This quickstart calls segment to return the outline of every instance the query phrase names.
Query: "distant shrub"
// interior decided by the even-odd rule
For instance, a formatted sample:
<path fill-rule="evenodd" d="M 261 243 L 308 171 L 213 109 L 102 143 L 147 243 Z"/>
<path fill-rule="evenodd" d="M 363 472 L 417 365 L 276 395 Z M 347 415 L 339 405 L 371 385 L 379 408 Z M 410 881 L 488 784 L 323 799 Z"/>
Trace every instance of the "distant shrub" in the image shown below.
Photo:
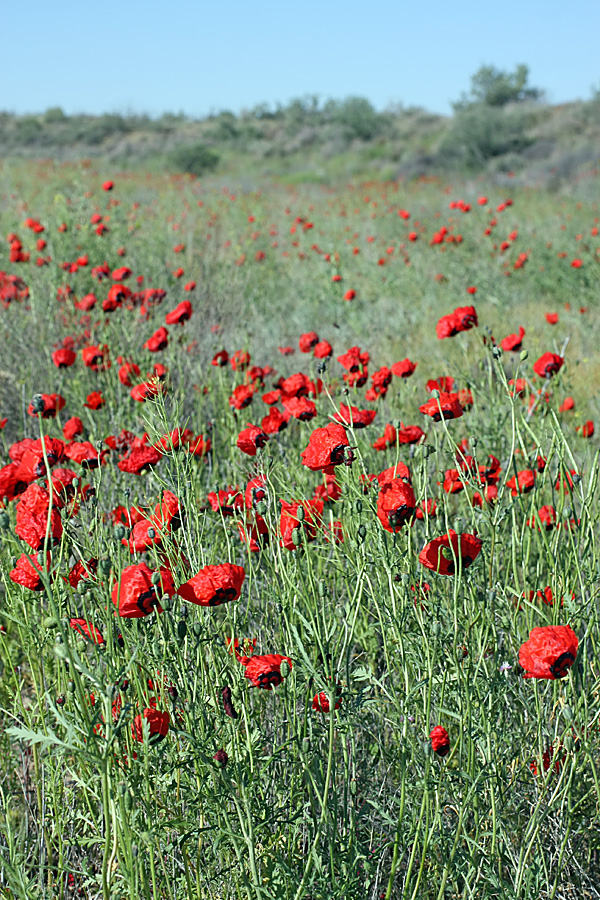
<path fill-rule="evenodd" d="M 47 110 L 44 115 L 44 123 L 49 124 L 64 123 L 67 118 L 64 112 L 61 107 L 52 107 Z"/>
<path fill-rule="evenodd" d="M 181 172 L 200 176 L 215 169 L 219 162 L 219 157 L 217 153 L 202 143 L 197 143 L 192 145 L 183 145 L 176 148 L 169 154 L 169 161 L 172 167 Z"/>
<path fill-rule="evenodd" d="M 517 153 L 525 149 L 533 142 L 527 131 L 531 120 L 526 110 L 474 104 L 463 109 L 455 115 L 452 125 L 443 140 L 440 149 L 440 156 L 447 161 L 454 161 L 459 157 L 468 168 L 478 168 L 493 159 L 508 153 Z"/>

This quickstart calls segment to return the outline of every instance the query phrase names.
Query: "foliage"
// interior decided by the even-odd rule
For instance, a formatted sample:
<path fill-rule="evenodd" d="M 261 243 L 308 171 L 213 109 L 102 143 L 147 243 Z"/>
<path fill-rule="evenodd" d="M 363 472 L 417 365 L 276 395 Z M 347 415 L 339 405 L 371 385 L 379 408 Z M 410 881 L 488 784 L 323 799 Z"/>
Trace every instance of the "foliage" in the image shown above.
<path fill-rule="evenodd" d="M 203 144 L 194 144 L 192 145 L 183 145 L 174 149 L 170 155 L 170 159 L 175 170 L 193 175 L 200 176 L 215 169 L 219 163 L 219 156 L 215 151 Z"/>

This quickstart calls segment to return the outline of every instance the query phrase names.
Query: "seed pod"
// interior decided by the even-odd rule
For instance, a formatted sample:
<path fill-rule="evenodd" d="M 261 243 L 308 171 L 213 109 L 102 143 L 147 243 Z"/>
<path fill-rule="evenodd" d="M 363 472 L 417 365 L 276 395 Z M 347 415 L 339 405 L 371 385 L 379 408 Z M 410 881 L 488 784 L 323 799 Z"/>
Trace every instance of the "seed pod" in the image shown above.
<path fill-rule="evenodd" d="M 126 534 L 126 530 L 123 524 L 117 524 L 114 529 L 114 535 L 116 540 L 120 542 L 124 538 Z"/>
<path fill-rule="evenodd" d="M 193 633 L 195 637 L 199 638 L 202 632 L 202 624 L 198 621 L 193 623 L 192 628 Z"/>
<path fill-rule="evenodd" d="M 299 522 L 303 522 L 305 519 L 305 511 L 304 507 L 300 506 L 299 506 L 296 513 L 296 517 L 298 521 Z"/>
<path fill-rule="evenodd" d="M 527 360 L 528 356 L 529 355 L 527 350 L 523 349 L 520 353 L 520 360 L 523 361 Z"/>
<path fill-rule="evenodd" d="M 151 583 L 154 585 L 158 585 L 161 579 L 161 577 L 160 572 L 156 571 L 152 573 L 151 579 Z"/>
<path fill-rule="evenodd" d="M 39 393 L 35 393 L 33 397 L 31 403 L 31 409 L 34 414 L 43 413 L 44 411 L 44 401 L 42 395 Z"/>
<path fill-rule="evenodd" d="M 364 543 L 367 536 L 367 529 L 365 525 L 361 524 L 357 531 L 357 542 Z"/>
<path fill-rule="evenodd" d="M 7 530 L 10 525 L 10 519 L 6 511 L 2 510 L 0 513 L 0 530 Z"/>
<path fill-rule="evenodd" d="M 350 782 L 350 792 L 352 796 L 356 796 L 357 792 L 357 784 L 356 779 L 352 778 Z"/>
<path fill-rule="evenodd" d="M 232 692 L 230 686 L 225 686 L 222 691 L 223 707 L 225 712 L 227 716 L 233 719 L 238 719 L 238 714 L 233 706 L 232 697 Z"/>
<path fill-rule="evenodd" d="M 160 602 L 163 609 L 168 612 L 173 608 L 173 604 L 171 598 L 166 594 L 165 597 L 160 599 L 162 600 Z"/>
<path fill-rule="evenodd" d="M 284 680 L 290 675 L 291 669 L 289 663 L 285 660 L 283 660 L 280 665 L 280 670 L 281 676 Z"/>
<path fill-rule="evenodd" d="M 567 721 L 572 721 L 573 717 L 573 712 L 570 706 L 566 705 L 562 708 L 562 713 L 564 717 Z"/>
<path fill-rule="evenodd" d="M 185 620 L 180 620 L 177 625 L 177 629 L 178 637 L 183 640 L 187 634 L 187 624 Z"/>
<path fill-rule="evenodd" d="M 354 512 L 358 515 L 360 515 L 363 509 L 363 504 L 361 500 L 357 499 L 354 504 Z"/>

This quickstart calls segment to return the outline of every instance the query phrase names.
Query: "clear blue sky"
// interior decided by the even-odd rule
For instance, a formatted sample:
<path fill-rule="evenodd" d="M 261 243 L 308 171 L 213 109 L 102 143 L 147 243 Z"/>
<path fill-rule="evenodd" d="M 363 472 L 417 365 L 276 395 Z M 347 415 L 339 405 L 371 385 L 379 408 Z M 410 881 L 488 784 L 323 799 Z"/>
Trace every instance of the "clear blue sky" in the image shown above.
<path fill-rule="evenodd" d="M 470 76 L 484 63 L 511 70 L 520 62 L 530 65 L 530 83 L 546 89 L 551 103 L 589 97 L 593 86 L 600 86 L 600 0 L 581 0 L 577 5 L 553 0 L 424 0 L 361 0 L 311 0 L 252 3 L 242 0 L 143 0 L 32 0 L 24 4 L 5 2 L 2 13 L 3 42 L 0 57 L 0 109 L 16 112 L 38 112 L 59 105 L 68 113 L 137 112 L 157 115 L 167 110 L 197 116 L 224 109 L 236 112 L 262 102 L 273 103 L 308 94 L 339 98 L 351 95 L 367 96 L 378 109 L 394 102 L 422 106 L 434 112 L 449 113 L 450 103 L 468 88 Z"/>

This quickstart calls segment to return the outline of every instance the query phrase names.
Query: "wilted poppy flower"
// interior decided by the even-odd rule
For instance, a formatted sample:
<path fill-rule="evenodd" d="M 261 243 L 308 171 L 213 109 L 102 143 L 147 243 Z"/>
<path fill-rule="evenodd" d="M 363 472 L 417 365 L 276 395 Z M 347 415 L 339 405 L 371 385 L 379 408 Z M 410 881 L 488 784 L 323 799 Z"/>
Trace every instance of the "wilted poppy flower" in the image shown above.
<path fill-rule="evenodd" d="M 500 343 L 502 349 L 507 352 L 516 352 L 521 349 L 523 337 L 525 336 L 525 329 L 519 326 L 518 334 L 511 334 L 504 338 Z"/>
<path fill-rule="evenodd" d="M 291 659 L 287 657 L 277 654 L 269 654 L 261 656 L 253 656 L 249 658 L 242 657 L 242 665 L 245 664 L 245 677 L 249 679 L 254 686 L 268 690 L 280 684 L 284 680 L 281 671 L 281 664 L 285 661 L 290 669 L 293 667 Z M 245 658 L 247 662 L 243 662 Z"/>
<path fill-rule="evenodd" d="M 250 365 L 251 357 L 247 351 L 239 350 L 234 352 L 234 353 L 229 360 L 231 366 L 234 371 L 243 371 Z"/>
<path fill-rule="evenodd" d="M 458 394 L 441 392 L 438 398 L 433 398 L 418 408 L 420 412 L 429 416 L 435 421 L 438 422 L 443 418 L 447 420 L 457 418 L 463 416 L 463 409 L 458 399 Z"/>
<path fill-rule="evenodd" d="M 448 754 L 450 747 L 449 735 L 445 728 L 441 726 L 435 726 L 430 733 L 430 737 L 432 749 L 436 754 L 443 757 Z"/>
<path fill-rule="evenodd" d="M 9 577 L 12 582 L 23 586 L 33 591 L 40 591 L 44 590 L 44 585 L 40 575 L 42 571 L 42 566 L 38 559 L 38 554 L 29 555 L 23 554 L 18 558 L 14 568 L 9 573 Z M 50 567 L 50 555 L 48 552 L 46 564 L 46 572 Z"/>
<path fill-rule="evenodd" d="M 245 571 L 243 567 L 227 563 L 206 566 L 196 575 L 180 586 L 176 592 L 183 600 L 202 606 L 217 606 L 227 602 L 235 601 L 239 598 L 245 577 Z"/>
<path fill-rule="evenodd" d="M 255 456 L 258 449 L 264 447 L 269 439 L 268 435 L 260 428 L 249 423 L 248 426 L 239 433 L 236 443 L 238 448 L 247 455 L 251 456 Z"/>
<path fill-rule="evenodd" d="M 147 723 L 148 739 L 150 744 L 154 744 L 162 741 L 169 731 L 170 717 L 168 711 L 160 711 L 153 707 L 148 707 L 142 713 L 135 716 L 131 727 L 133 739 L 141 743 L 144 741 L 144 723 Z"/>
<path fill-rule="evenodd" d="M 453 575 L 456 570 L 456 560 L 462 570 L 469 567 L 480 553 L 482 546 L 482 540 L 475 535 L 469 534 L 457 535 L 456 531 L 450 530 L 448 534 L 435 538 L 424 547 L 419 556 L 419 562 L 425 567 L 443 575 Z"/>
<path fill-rule="evenodd" d="M 407 358 L 403 360 L 395 363 L 391 367 L 392 374 L 398 377 L 407 378 L 413 374 L 416 368 L 417 364 L 410 361 L 411 360 Z"/>
<path fill-rule="evenodd" d="M 191 318 L 193 311 L 190 301 L 184 300 L 178 304 L 176 308 L 166 315 L 165 321 L 167 325 L 182 324 Z"/>
<path fill-rule="evenodd" d="M 349 443 L 344 427 L 340 424 L 333 422 L 324 427 L 317 429 L 311 434 L 308 445 L 302 453 L 302 464 L 314 471 L 323 470 L 327 471 L 347 460 L 346 453 Z"/>
<path fill-rule="evenodd" d="M 270 538 L 268 527 L 264 518 L 260 514 L 247 513 L 244 519 L 238 520 L 238 529 L 241 541 L 246 545 L 249 552 L 254 553 L 260 552 L 264 547 L 268 545 Z"/>
<path fill-rule="evenodd" d="M 171 572 L 165 568 L 161 568 L 155 585 L 153 578 L 153 573 L 144 562 L 124 568 L 118 582 L 114 587 L 111 595 L 113 603 L 118 607 L 119 616 L 126 618 L 140 618 L 152 613 L 153 608 L 162 613 L 157 592 L 161 594 L 166 593 L 172 595 L 175 591 Z"/>
<path fill-rule="evenodd" d="M 564 626 L 548 626 L 535 628 L 530 632 L 528 641 L 521 646 L 519 652 L 519 662 L 525 672 L 523 677 L 555 680 L 564 677 L 575 662 L 578 648 L 578 638 L 569 625 Z"/>
<path fill-rule="evenodd" d="M 564 358 L 554 353 L 546 352 L 534 363 L 533 368 L 535 373 L 541 377 L 548 378 L 555 374 L 560 370 L 564 363 Z"/>

